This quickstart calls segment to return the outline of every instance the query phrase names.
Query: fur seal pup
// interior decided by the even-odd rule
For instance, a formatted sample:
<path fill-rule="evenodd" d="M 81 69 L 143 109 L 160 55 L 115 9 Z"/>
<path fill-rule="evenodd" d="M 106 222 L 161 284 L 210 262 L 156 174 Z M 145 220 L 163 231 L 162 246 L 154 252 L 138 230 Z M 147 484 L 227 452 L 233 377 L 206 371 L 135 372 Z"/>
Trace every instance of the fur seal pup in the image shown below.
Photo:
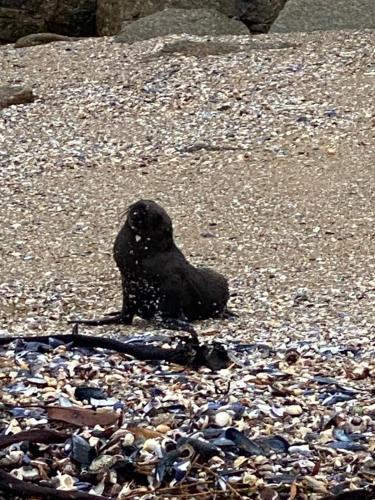
<path fill-rule="evenodd" d="M 114 324 L 131 324 L 135 315 L 147 320 L 157 317 L 168 328 L 191 331 L 192 327 L 188 324 L 192 321 L 231 315 L 226 309 L 229 293 L 227 278 L 215 271 L 207 268 L 192 266 L 174 243 L 172 222 L 168 214 L 162 207 L 152 200 L 139 200 L 126 210 L 127 217 L 115 240 L 113 251 L 113 257 L 121 274 L 123 298 L 122 311 L 96 320 L 75 320 L 71 322 L 93 325 Z"/>

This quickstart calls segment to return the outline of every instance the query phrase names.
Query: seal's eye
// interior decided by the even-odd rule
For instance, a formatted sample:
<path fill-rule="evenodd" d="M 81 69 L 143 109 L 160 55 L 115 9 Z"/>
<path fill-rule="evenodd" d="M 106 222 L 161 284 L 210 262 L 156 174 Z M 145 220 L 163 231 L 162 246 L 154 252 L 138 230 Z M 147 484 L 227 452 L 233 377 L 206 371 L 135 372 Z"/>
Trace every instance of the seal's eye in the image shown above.
<path fill-rule="evenodd" d="M 137 223 L 141 223 L 142 222 L 146 219 L 148 210 L 147 207 L 139 207 L 131 213 L 131 216 L 133 220 Z"/>
<path fill-rule="evenodd" d="M 140 222 L 142 217 L 141 218 L 141 214 L 137 211 L 134 211 L 132 214 L 132 218 L 134 222 L 138 223 Z"/>

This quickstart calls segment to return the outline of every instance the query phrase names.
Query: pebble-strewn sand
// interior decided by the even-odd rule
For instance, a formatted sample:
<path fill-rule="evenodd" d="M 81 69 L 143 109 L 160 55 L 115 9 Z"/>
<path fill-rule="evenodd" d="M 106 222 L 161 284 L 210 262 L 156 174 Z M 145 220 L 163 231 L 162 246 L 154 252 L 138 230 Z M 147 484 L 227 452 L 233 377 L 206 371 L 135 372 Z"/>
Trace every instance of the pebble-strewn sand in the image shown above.
<path fill-rule="evenodd" d="M 1 82 L 30 84 L 39 98 L 31 105 L 10 107 L 0 112 L 0 330 L 11 333 L 68 331 L 67 318 L 74 315 L 97 316 L 120 306 L 120 280 L 110 252 L 126 206 L 141 197 L 155 199 L 167 209 L 174 222 L 176 241 L 193 263 L 213 266 L 229 277 L 233 295 L 230 306 L 240 314 L 236 321 L 209 321 L 197 324 L 197 330 L 217 329 L 219 339 L 266 343 L 277 349 L 271 362 L 281 359 L 287 347 L 301 347 L 309 341 L 316 364 L 302 354 L 287 385 L 318 373 L 335 377 L 364 391 L 362 398 L 319 409 L 323 412 L 342 411 L 348 422 L 353 415 L 366 415 L 374 400 L 370 390 L 375 376 L 373 341 L 375 333 L 375 142 L 375 33 L 370 31 L 256 37 L 258 42 L 290 41 L 292 48 L 250 50 L 241 36 L 225 38 L 245 45 L 243 52 L 201 58 L 159 54 L 163 39 L 129 46 L 116 44 L 111 38 L 58 43 L 16 50 L 10 45 L 0 47 Z M 298 393 L 304 413 L 285 427 L 283 417 L 264 417 L 283 435 L 288 432 L 290 440 L 303 438 L 299 428 L 313 429 L 317 402 Z M 359 359 L 335 355 L 329 361 L 322 353 L 325 347 L 338 348 L 349 345 L 360 349 Z M 369 367 L 368 378 L 351 381 L 348 370 L 352 363 Z M 255 386 L 251 381 L 239 392 L 249 400 L 249 411 L 256 411 Z M 322 465 L 320 481 L 332 483 L 336 466 L 333 461 Z M 121 327 L 121 333 L 144 331 L 152 327 L 138 320 L 133 327 Z M 257 397 L 267 401 L 271 393 L 266 383 Z M 373 447 L 374 419 L 367 429 Z M 348 472 L 358 483 L 360 475 L 349 467 Z M 230 373 L 234 385 L 242 369 Z M 250 354 L 251 367 L 262 361 Z M 110 327 L 93 330 L 98 333 L 115 331 Z M 260 434 L 265 429 L 257 422 Z"/>

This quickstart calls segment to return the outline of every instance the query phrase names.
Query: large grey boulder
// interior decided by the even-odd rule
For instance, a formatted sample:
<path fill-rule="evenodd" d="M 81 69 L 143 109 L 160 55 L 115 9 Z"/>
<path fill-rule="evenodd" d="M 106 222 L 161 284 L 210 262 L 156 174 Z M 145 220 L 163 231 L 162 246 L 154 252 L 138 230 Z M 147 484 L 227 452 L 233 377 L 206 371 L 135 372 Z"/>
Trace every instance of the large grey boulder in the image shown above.
<path fill-rule="evenodd" d="M 84 36 L 96 36 L 96 16 L 97 0 L 55 0 L 55 9 L 52 15 L 48 18 L 47 27 L 47 31 L 60 34 L 79 37 Z"/>
<path fill-rule="evenodd" d="M 211 36 L 224 35 L 245 35 L 250 33 L 246 26 L 241 22 L 230 18 L 212 9 L 175 9 L 173 8 L 164 10 L 130 23 L 124 23 L 121 32 L 116 36 L 116 41 L 130 44 L 135 42 L 149 39 L 161 36 L 165 36 L 175 34 L 189 34 L 198 36 L 213 35 Z"/>
<path fill-rule="evenodd" d="M 22 37 L 32 33 L 45 32 L 52 32 L 64 35 L 77 36 L 94 36 L 96 33 L 96 0 L 0 0 L 0 42 L 13 42 Z"/>
<path fill-rule="evenodd" d="M 287 0 L 205 0 L 203 3 L 202 0 L 97 0 L 97 29 L 100 36 L 116 35 L 121 29 L 122 23 L 126 21 L 134 21 L 140 18 L 153 14 L 166 8 L 175 8 L 196 9 L 200 8 L 213 9 L 226 15 L 242 21 L 251 31 L 258 32 L 266 32 L 284 5 Z"/>
<path fill-rule="evenodd" d="M 241 14 L 240 18 L 249 28 L 253 33 L 265 33 L 269 31 L 270 27 L 281 11 L 286 3 L 287 0 L 251 0 L 247 2 L 246 10 Z"/>
<path fill-rule="evenodd" d="M 5 42 L 12 42 L 23 36 L 33 32 L 46 31 L 45 24 L 45 20 L 47 16 L 47 9 L 52 7 L 52 0 L 48 0 L 44 2 L 41 0 L 0 0 L 0 41 Z"/>
<path fill-rule="evenodd" d="M 354 29 L 375 28 L 375 0 L 289 0 L 271 27 L 270 32 L 310 32 L 318 30 L 328 31 L 329 30 Z"/>

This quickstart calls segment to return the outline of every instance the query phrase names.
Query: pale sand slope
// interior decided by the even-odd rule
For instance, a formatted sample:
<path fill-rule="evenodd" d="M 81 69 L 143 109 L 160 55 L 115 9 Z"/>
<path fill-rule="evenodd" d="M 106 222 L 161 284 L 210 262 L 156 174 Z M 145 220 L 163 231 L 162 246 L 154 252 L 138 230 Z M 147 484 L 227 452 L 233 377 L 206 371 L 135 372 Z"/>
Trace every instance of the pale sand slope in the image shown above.
<path fill-rule="evenodd" d="M 174 221 L 176 240 L 193 262 L 211 265 L 230 276 L 232 291 L 238 294 L 231 304 L 242 316 L 230 328 L 247 335 L 275 336 L 285 320 L 292 331 L 308 331 L 312 325 L 364 322 L 369 328 L 374 317 L 375 278 L 374 273 L 374 213 L 375 201 L 374 92 L 375 84 L 374 31 L 256 37 L 259 43 L 289 42 L 296 46 L 279 50 L 263 49 L 202 58 L 173 55 L 158 58 L 152 55 L 163 43 L 163 39 L 130 46 L 115 44 L 112 39 L 89 39 L 72 43 L 64 42 L 17 50 L 10 45 L 1 47 L 0 70 L 4 83 L 28 83 L 40 98 L 31 105 L 12 107 L 2 111 L 0 125 L 0 250 L 1 254 L 0 299 L 2 328 L 23 332 L 26 318 L 43 331 L 53 331 L 64 326 L 69 314 L 103 312 L 120 306 L 119 277 L 110 253 L 123 209 L 140 197 L 156 199 L 168 210 Z M 311 307 L 292 307 L 292 296 L 299 287 L 307 287 Z M 225 333 L 229 333 L 227 323 L 212 322 Z M 247 38 L 228 36 L 229 40 L 244 44 Z M 205 232 L 213 233 L 215 237 L 202 237 Z"/>

